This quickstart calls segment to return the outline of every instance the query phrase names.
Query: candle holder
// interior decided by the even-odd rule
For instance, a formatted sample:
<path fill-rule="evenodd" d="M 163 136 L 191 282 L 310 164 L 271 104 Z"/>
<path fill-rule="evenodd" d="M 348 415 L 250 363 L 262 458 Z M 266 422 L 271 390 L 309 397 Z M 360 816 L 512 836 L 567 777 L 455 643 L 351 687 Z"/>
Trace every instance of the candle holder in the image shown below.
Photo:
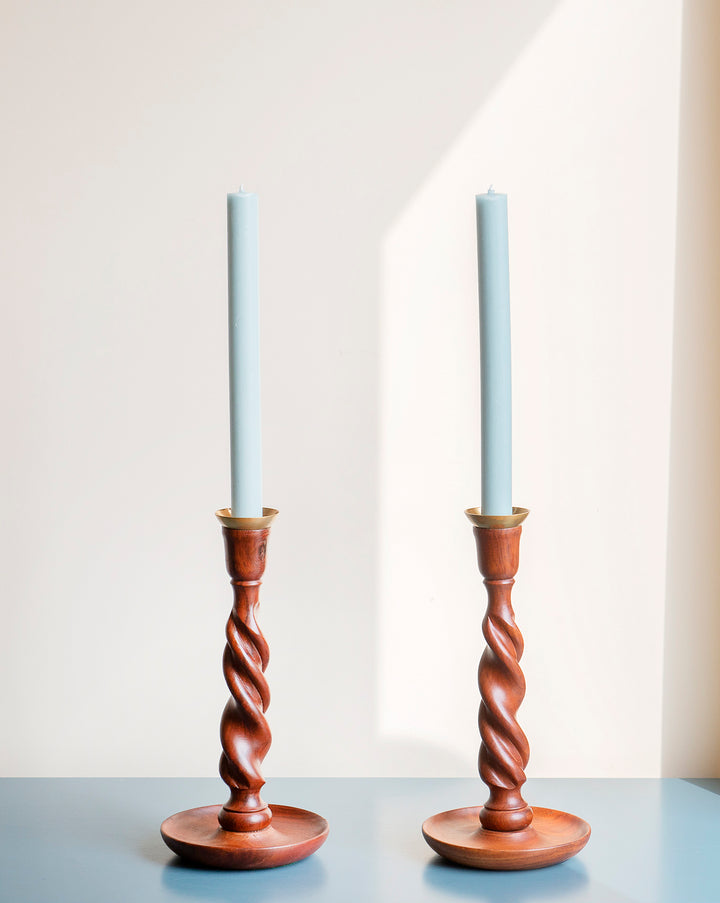
<path fill-rule="evenodd" d="M 474 528 L 479 566 L 488 594 L 487 610 L 483 622 L 483 633 L 487 644 L 480 661 L 478 679 L 481 696 L 479 719 L 481 742 L 479 757 L 479 774 L 491 793 L 484 806 L 456 809 L 438 814 L 426 820 L 422 828 L 424 838 L 432 849 L 443 857 L 466 866 L 497 870 L 533 869 L 560 863 L 578 853 L 589 840 L 590 825 L 580 818 L 564 812 L 528 806 L 520 791 L 526 779 L 524 770 L 529 758 L 529 743 L 515 716 L 525 694 L 525 679 L 519 664 L 525 645 L 515 621 L 510 597 L 519 561 L 519 545 L 523 522 L 529 513 L 527 509 L 513 508 L 512 516 L 484 516 L 477 507 L 465 511 Z"/>
<path fill-rule="evenodd" d="M 166 819 L 161 826 L 162 837 L 170 849 L 181 857 L 200 865 L 230 869 L 253 869 L 280 866 L 303 859 L 317 850 L 327 838 L 328 824 L 324 818 L 303 809 L 278 805 L 267 806 L 259 795 L 264 782 L 260 768 L 271 744 L 271 734 L 265 715 L 270 699 L 269 687 L 264 674 L 269 658 L 268 645 L 256 622 L 259 590 L 265 567 L 267 539 L 277 510 L 264 507 L 262 518 L 233 518 L 228 508 L 215 512 L 223 527 L 227 566 L 234 592 L 234 603 L 227 625 L 223 665 L 224 675 L 231 695 L 221 717 L 220 728 L 222 751 L 219 768 L 220 775 L 231 791 L 227 803 L 183 811 Z"/>

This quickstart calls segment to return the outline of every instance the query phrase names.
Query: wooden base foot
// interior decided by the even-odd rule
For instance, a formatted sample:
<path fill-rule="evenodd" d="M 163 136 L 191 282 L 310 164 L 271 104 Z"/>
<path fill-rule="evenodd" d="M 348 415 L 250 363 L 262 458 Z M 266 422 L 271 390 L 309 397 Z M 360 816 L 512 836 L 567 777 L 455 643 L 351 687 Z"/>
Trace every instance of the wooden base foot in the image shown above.
<path fill-rule="evenodd" d="M 315 852 L 327 838 L 328 824 L 324 818 L 306 810 L 287 806 L 271 805 L 272 819 L 270 826 L 258 831 L 239 832 L 227 831 L 219 827 L 218 816 L 222 807 L 216 805 L 183 811 L 166 819 L 161 826 L 161 834 L 168 847 L 179 856 L 196 864 L 223 869 L 253 869 L 277 867 L 301 860 Z"/>
<path fill-rule="evenodd" d="M 589 824 L 580 818 L 564 812 L 534 807 L 531 826 L 519 831 L 489 831 L 480 826 L 479 818 L 481 807 L 470 807 L 443 812 L 426 820 L 422 829 L 425 840 L 436 853 L 448 859 L 466 866 L 495 870 L 516 870 L 540 868 L 559 863 L 577 854 L 588 841 L 591 830 Z"/>

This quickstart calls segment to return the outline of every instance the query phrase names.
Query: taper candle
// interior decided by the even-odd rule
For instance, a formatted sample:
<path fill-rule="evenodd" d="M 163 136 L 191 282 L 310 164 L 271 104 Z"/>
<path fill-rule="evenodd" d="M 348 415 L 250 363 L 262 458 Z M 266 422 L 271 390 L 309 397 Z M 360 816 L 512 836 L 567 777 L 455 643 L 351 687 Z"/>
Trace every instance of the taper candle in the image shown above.
<path fill-rule="evenodd" d="M 241 186 L 240 192 L 227 194 L 228 252 L 228 287 L 231 488 L 231 512 L 234 517 L 256 517 L 262 515 L 262 484 L 259 339 L 258 248 L 258 199 L 256 194 L 244 191 Z"/>
<path fill-rule="evenodd" d="M 512 448 L 511 369 L 507 196 L 489 189 L 487 193 L 476 196 L 481 365 L 481 426 L 482 478 L 481 508 L 484 515 L 503 515 L 512 513 Z"/>

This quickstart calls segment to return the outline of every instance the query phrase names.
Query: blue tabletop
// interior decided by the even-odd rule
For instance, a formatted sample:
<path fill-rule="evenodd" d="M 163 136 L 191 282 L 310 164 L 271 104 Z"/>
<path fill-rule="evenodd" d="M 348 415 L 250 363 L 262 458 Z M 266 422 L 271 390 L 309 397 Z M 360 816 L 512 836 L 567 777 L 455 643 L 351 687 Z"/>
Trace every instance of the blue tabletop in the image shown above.
<path fill-rule="evenodd" d="M 593 833 L 587 846 L 575 859 L 548 869 L 524 872 L 485 872 L 449 865 L 433 854 L 419 833 L 423 819 L 439 811 L 484 802 L 485 791 L 477 779 L 270 779 L 264 797 L 269 801 L 312 809 L 330 820 L 330 837 L 317 854 L 302 862 L 282 868 L 255 872 L 222 872 L 184 866 L 164 845 L 158 832 L 162 819 L 178 810 L 224 801 L 224 786 L 215 779 L 4 779 L 0 781 L 0 900 L 4 903 L 98 903 L 197 900 L 240 901 L 303 901 L 423 903 L 433 901 L 467 900 L 521 903 L 540 900 L 657 903 L 718 903 L 720 899 L 720 781 L 644 780 L 530 780 L 524 794 L 531 804 L 570 811 L 590 821 Z"/>

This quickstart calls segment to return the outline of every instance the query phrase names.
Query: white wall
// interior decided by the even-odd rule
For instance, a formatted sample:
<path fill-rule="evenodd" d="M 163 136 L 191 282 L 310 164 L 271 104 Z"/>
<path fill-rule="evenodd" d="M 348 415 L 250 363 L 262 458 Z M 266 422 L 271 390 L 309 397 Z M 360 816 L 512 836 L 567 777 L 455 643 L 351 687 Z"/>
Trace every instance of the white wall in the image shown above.
<path fill-rule="evenodd" d="M 528 696 L 520 717 L 532 742 L 532 775 L 655 775 L 660 768 L 680 27 L 680 0 L 602 4 L 581 0 L 419 4 L 405 0 L 304 4 L 275 0 L 207 3 L 13 2 L 3 11 L 1 103 L 9 130 L 2 148 L 2 272 L 6 318 L 1 387 L 9 426 L 1 448 L 6 504 L 0 649 L 1 774 L 214 774 L 219 750 L 217 725 L 226 694 L 219 661 L 230 596 L 214 509 L 228 504 L 224 195 L 241 181 L 261 193 L 262 336 L 266 503 L 279 508 L 263 595 L 262 624 L 271 645 L 273 747 L 266 774 L 472 774 L 477 750 L 475 669 L 480 650 L 480 584 L 463 509 L 479 500 L 479 458 L 473 194 L 491 183 L 510 194 L 515 390 L 515 501 L 532 509 L 523 540 L 516 609 L 527 643 Z"/>
<path fill-rule="evenodd" d="M 720 62 L 720 6 L 711 0 L 684 0 L 678 203 L 676 295 L 674 337 L 671 466 L 667 569 L 667 596 L 663 724 L 663 773 L 669 776 L 720 774 L 720 707 L 717 703 L 720 686 L 720 571 L 717 564 L 720 526 L 716 512 L 720 504 L 720 418 L 717 411 L 720 388 L 720 358 L 717 351 L 720 329 L 718 236 L 720 232 Z"/>
<path fill-rule="evenodd" d="M 480 504 L 479 389 L 472 193 L 492 182 L 509 192 L 514 383 L 514 502 L 532 509 L 524 530 L 514 608 L 527 642 L 523 665 L 529 687 L 520 719 L 531 741 L 531 774 L 645 776 L 659 773 L 667 505 L 679 53 L 679 4 L 566 2 L 557 8 L 454 141 L 388 232 L 385 243 L 382 481 L 383 523 L 380 714 L 383 733 L 397 738 L 407 768 L 424 771 L 430 746 L 447 771 L 471 771 L 476 755 L 476 675 L 483 592 L 464 508 Z"/>

